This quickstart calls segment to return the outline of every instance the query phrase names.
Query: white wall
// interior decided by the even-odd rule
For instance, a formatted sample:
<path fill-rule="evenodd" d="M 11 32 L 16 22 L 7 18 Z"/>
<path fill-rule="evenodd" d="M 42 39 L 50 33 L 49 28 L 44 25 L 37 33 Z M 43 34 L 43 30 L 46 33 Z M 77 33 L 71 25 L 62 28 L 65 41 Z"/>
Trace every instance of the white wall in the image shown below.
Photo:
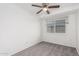
<path fill-rule="evenodd" d="M 76 16 L 77 16 L 76 20 L 77 32 L 77 51 L 79 55 L 79 11 L 78 11 Z"/>
<path fill-rule="evenodd" d="M 0 4 L 0 55 L 11 55 L 22 50 L 31 46 L 39 42 L 40 36 L 40 24 L 38 19 L 34 17 L 36 16 L 30 14 L 28 14 L 30 13 L 26 11 L 28 10 L 24 10 L 17 6 L 15 5 L 17 4 Z"/>
<path fill-rule="evenodd" d="M 69 24 L 66 24 L 66 33 L 48 33 L 47 30 L 47 25 L 46 27 L 47 23 L 46 25 L 46 20 L 53 20 L 57 17 L 62 18 L 58 16 L 62 15 L 61 14 L 63 15 L 61 16 L 64 17 L 66 16 L 63 16 L 65 13 L 64 13 L 62 14 L 63 13 L 60 14 L 58 15 L 53 17 L 53 15 L 50 17 L 42 18 L 42 30 L 43 28 L 42 33 L 42 37 L 43 41 L 54 43 L 58 44 L 72 47 L 76 47 L 76 30 L 75 23 L 76 25 L 75 21 L 76 22 L 75 18 L 76 19 L 75 15 L 76 16 L 74 13 L 69 15 L 68 13 L 68 20 Z"/>

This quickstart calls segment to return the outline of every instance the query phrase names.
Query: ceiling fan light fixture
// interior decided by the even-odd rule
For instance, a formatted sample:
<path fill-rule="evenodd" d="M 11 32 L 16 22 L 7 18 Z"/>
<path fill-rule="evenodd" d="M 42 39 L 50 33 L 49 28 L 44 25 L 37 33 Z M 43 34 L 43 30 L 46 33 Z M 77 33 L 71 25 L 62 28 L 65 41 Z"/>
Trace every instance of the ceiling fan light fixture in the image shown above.
<path fill-rule="evenodd" d="M 47 8 L 43 8 L 43 11 L 47 11 L 49 9 Z"/>

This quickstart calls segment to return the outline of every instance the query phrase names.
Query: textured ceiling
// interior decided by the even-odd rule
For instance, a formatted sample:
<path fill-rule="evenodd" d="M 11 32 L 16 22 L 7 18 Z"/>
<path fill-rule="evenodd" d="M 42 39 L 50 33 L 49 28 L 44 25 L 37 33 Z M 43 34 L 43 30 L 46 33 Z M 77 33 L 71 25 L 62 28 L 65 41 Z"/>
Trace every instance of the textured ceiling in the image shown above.
<path fill-rule="evenodd" d="M 60 8 L 56 8 L 56 9 L 50 9 L 49 11 L 50 11 L 50 14 L 49 15 L 51 15 L 56 13 L 59 13 L 70 9 L 74 9 L 77 8 L 79 6 L 79 3 L 51 3 L 49 5 L 60 5 Z M 46 12 L 43 11 L 43 12 L 40 13 L 40 14 L 36 14 L 36 12 L 40 10 L 40 8 L 35 7 L 31 6 L 32 5 L 32 3 L 21 3 L 21 4 L 17 4 L 20 8 L 22 8 L 32 14 L 32 15 L 35 15 L 39 17 L 44 15 L 45 16 L 45 15 L 48 15 Z M 35 3 L 36 5 L 41 5 L 41 3 Z M 34 3 L 33 3 L 34 4 Z"/>

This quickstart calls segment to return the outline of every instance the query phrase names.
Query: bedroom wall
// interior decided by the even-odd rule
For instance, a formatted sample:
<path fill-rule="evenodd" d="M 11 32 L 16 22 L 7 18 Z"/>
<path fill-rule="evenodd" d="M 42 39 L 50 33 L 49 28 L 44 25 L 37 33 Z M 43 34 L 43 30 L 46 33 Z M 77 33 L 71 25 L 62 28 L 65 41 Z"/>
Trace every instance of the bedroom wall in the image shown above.
<path fill-rule="evenodd" d="M 41 25 L 42 26 L 42 39 L 43 41 L 50 42 L 50 43 L 60 44 L 60 45 L 70 46 L 70 47 L 76 47 L 76 20 L 75 19 L 77 18 L 75 17 L 76 15 L 75 13 L 67 14 L 67 15 L 64 13 L 63 14 L 62 13 L 56 16 L 56 15 L 55 16 L 52 15 L 51 17 L 42 18 L 41 22 L 42 21 L 42 25 Z M 49 33 L 47 32 L 47 26 L 46 26 L 47 24 L 46 24 L 46 20 L 55 20 L 56 17 L 62 18 L 62 17 L 68 16 L 68 22 L 69 22 L 69 24 L 66 24 L 66 33 Z M 62 14 L 62 16 L 61 15 Z M 61 16 L 61 17 L 60 16 Z"/>
<path fill-rule="evenodd" d="M 0 55 L 11 55 L 22 50 L 31 46 L 38 43 L 39 42 L 40 42 L 39 38 L 40 40 L 40 23 L 38 19 L 38 17 L 37 19 L 34 15 L 28 14 L 30 13 L 26 10 L 24 10 L 20 8 L 15 4 L 0 4 Z"/>
<path fill-rule="evenodd" d="M 79 55 L 79 9 L 76 15 L 77 16 L 76 19 L 77 19 L 76 23 L 77 29 L 76 27 L 77 31 L 77 48 L 76 48 Z"/>

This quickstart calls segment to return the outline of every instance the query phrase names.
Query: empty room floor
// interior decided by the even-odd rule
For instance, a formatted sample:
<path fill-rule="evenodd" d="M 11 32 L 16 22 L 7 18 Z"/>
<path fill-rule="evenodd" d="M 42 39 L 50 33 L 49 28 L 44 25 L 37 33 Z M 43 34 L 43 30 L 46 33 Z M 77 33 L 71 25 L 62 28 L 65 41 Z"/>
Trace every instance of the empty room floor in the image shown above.
<path fill-rule="evenodd" d="M 78 54 L 75 48 L 65 46 L 56 44 L 54 44 L 46 42 L 41 42 L 37 44 L 24 50 L 17 53 L 12 56 L 78 56 Z"/>

